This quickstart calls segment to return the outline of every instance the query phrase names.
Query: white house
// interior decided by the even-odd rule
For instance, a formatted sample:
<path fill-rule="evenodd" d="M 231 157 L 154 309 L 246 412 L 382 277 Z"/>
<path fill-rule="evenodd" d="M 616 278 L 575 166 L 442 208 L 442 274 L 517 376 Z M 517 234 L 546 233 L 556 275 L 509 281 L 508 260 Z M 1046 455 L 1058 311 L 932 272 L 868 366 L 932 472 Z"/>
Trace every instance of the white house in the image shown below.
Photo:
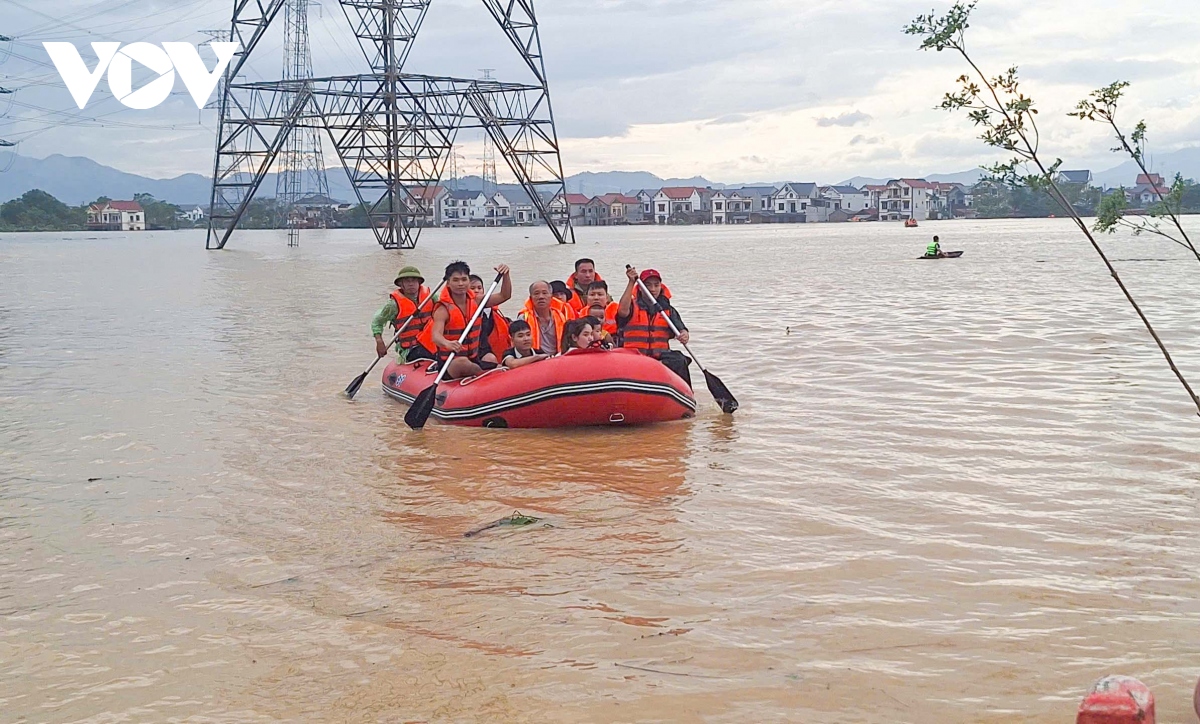
<path fill-rule="evenodd" d="M 642 214 L 643 218 L 649 220 L 654 218 L 654 211 L 653 206 L 655 193 L 642 188 L 635 194 L 630 194 L 637 198 L 642 205 Z"/>
<path fill-rule="evenodd" d="M 741 224 L 750 223 L 750 215 L 755 212 L 759 202 L 755 197 L 743 194 L 739 189 L 725 189 L 714 192 L 711 201 L 712 224 Z"/>
<path fill-rule="evenodd" d="M 772 199 L 775 214 L 782 221 L 805 221 L 809 207 L 812 201 L 819 198 L 819 191 L 816 183 L 787 183 L 776 191 Z"/>
<path fill-rule="evenodd" d="M 176 215 L 177 220 L 186 221 L 193 223 L 201 221 L 205 218 L 206 213 L 200 206 L 195 206 L 192 210 L 186 211 L 179 211 Z"/>
<path fill-rule="evenodd" d="M 653 200 L 653 214 L 655 223 L 662 224 L 668 223 L 672 216 L 679 215 L 689 215 L 710 210 L 711 192 L 695 187 L 664 187 L 655 194 Z"/>
<path fill-rule="evenodd" d="M 908 219 L 927 220 L 934 203 L 935 185 L 923 179 L 900 179 L 889 181 L 884 190 L 879 192 L 879 221 L 899 221 Z"/>
<path fill-rule="evenodd" d="M 441 208 L 439 225 L 444 226 L 459 226 L 470 225 L 475 217 L 472 210 L 476 209 L 476 213 L 483 202 L 478 198 L 484 195 L 477 191 L 453 190 L 447 192 L 439 198 Z"/>
<path fill-rule="evenodd" d="M 501 193 L 497 192 L 484 202 L 484 226 L 507 226 L 513 224 L 512 203 Z"/>
<path fill-rule="evenodd" d="M 854 213 L 870 207 L 870 195 L 868 191 L 847 185 L 827 186 L 821 187 L 820 192 L 821 197 L 832 202 L 831 209 L 841 209 Z"/>
<path fill-rule="evenodd" d="M 98 204 L 91 204 L 87 211 L 87 226 L 89 230 L 134 231 L 143 231 L 146 227 L 145 211 L 137 201 L 109 201 Z"/>

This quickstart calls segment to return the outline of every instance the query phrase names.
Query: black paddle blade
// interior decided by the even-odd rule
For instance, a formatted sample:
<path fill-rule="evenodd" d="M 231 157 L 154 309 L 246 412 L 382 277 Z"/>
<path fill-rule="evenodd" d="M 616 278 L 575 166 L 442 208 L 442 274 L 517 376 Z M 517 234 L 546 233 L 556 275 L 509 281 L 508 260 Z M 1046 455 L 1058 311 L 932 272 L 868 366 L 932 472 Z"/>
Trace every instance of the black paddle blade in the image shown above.
<path fill-rule="evenodd" d="M 721 380 L 706 370 L 705 369 L 704 374 L 708 389 L 724 413 L 731 414 L 738 409 L 739 404 L 732 394 Z"/>
<path fill-rule="evenodd" d="M 365 371 L 359 375 L 346 387 L 345 391 L 348 397 L 352 400 L 360 388 L 364 381 L 367 375 Z"/>
<path fill-rule="evenodd" d="M 418 430 L 424 427 L 433 409 L 436 400 L 437 384 L 432 384 L 419 394 L 405 415 L 405 422 L 411 429 Z"/>

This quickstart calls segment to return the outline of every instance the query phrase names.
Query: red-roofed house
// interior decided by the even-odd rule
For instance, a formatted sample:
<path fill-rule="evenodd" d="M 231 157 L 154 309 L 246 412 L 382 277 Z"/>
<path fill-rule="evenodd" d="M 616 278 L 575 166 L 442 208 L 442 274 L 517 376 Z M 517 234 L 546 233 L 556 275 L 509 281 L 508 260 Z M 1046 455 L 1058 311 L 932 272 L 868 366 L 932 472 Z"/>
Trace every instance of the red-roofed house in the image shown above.
<path fill-rule="evenodd" d="M 622 225 L 643 223 L 642 203 L 638 198 L 619 193 L 609 193 L 594 198 L 591 203 L 597 205 L 599 225 Z"/>
<path fill-rule="evenodd" d="M 445 187 L 438 185 L 436 186 L 423 186 L 411 187 L 406 190 L 412 199 L 415 224 L 422 226 L 442 226 L 442 202 L 449 192 Z"/>
<path fill-rule="evenodd" d="M 655 223 L 664 224 L 673 220 L 688 223 L 699 221 L 706 224 L 712 220 L 708 216 L 713 190 L 696 187 L 664 187 L 655 194 L 653 202 Z"/>
<path fill-rule="evenodd" d="M 933 207 L 933 198 L 936 191 L 935 185 L 923 179 L 899 179 L 889 181 L 885 189 L 879 192 L 879 217 L 881 221 L 900 221 L 910 219 L 927 220 Z"/>
<path fill-rule="evenodd" d="M 567 215 L 573 225 L 585 225 L 586 208 L 590 200 L 588 196 L 578 193 L 568 193 L 564 195 L 556 195 L 549 204 L 549 210 L 552 215 L 561 218 Z"/>
<path fill-rule="evenodd" d="M 103 203 L 91 204 L 87 211 L 87 226 L 89 230 L 136 231 L 145 231 L 145 211 L 137 201 L 109 201 Z"/>

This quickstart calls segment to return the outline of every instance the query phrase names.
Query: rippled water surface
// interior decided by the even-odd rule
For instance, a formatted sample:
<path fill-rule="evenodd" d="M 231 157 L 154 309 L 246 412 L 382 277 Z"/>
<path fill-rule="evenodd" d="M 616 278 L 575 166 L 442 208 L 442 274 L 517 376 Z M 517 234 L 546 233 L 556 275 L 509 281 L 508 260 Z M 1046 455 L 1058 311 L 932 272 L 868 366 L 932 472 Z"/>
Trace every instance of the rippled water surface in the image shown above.
<path fill-rule="evenodd" d="M 1066 221 L 929 222 L 916 231 L 882 224 L 734 228 L 580 229 L 577 247 L 552 246 L 544 229 L 427 231 L 415 252 L 381 252 L 365 232 L 312 232 L 293 250 L 276 233 L 241 233 L 224 252 L 204 252 L 201 233 L 0 235 L 0 719 L 7 721 L 714 721 L 896 722 L 1069 721 L 1086 686 L 1106 672 L 1138 676 L 1157 692 L 1160 721 L 1186 721 L 1200 660 L 1199 419 L 1099 261 Z M 537 277 L 563 278 L 584 254 L 613 280 L 627 262 L 661 269 L 694 336 L 693 348 L 743 402 L 735 417 L 722 416 L 702 389 L 697 420 L 634 430 L 526 431 L 404 427 L 402 406 L 380 393 L 377 373 L 351 403 L 340 392 L 374 354 L 368 326 L 400 265 L 414 262 L 428 274 L 458 256 L 481 268 L 509 262 L 519 290 Z M 1200 381 L 1200 266 L 1173 244 L 1117 237 L 1104 242 L 1187 372 Z M 462 534 L 516 510 L 545 518 L 546 526 Z M 930 233 L 967 252 L 959 261 L 917 261 Z"/>

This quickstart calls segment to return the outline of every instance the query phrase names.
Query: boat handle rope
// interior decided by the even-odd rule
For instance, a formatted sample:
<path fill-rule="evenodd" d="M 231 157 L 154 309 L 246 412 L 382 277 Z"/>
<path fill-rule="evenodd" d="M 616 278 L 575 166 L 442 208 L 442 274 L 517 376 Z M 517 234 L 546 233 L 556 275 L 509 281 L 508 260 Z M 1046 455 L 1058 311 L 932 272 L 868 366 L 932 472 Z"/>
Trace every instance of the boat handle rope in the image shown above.
<path fill-rule="evenodd" d="M 508 368 L 501 366 L 496 367 L 486 371 L 479 375 L 460 381 L 460 387 L 464 387 L 495 372 L 508 370 Z"/>

